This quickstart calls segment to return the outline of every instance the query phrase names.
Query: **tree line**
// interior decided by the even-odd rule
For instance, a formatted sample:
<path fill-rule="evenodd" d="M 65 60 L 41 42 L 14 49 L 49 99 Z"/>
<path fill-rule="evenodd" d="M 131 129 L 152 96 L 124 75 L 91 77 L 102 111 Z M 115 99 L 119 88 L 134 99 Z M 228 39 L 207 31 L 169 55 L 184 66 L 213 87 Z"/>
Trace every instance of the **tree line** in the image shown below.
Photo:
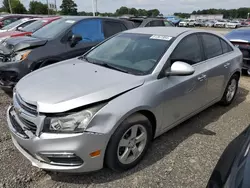
<path fill-rule="evenodd" d="M 191 13 L 184 13 L 178 12 L 173 14 L 181 18 L 186 18 L 190 17 L 191 14 L 223 14 L 224 18 L 228 19 L 241 18 L 247 18 L 248 13 L 250 13 L 250 8 L 244 7 L 243 8 L 233 9 L 207 9 L 194 11 Z"/>
<path fill-rule="evenodd" d="M 24 5 L 19 1 L 21 0 L 9 0 L 11 4 L 12 12 L 12 13 L 21 14 L 25 13 L 36 14 L 48 14 L 48 8 L 47 4 L 44 4 L 38 1 L 31 1 L 29 4 L 29 9 L 27 10 Z M 96 12 L 96 15 L 103 16 L 109 16 L 109 17 L 126 15 L 143 16 L 151 17 L 162 16 L 162 15 L 158 9 L 153 9 L 149 10 L 143 9 L 130 8 L 123 6 L 122 6 L 113 13 L 107 12 L 104 13 Z M 83 11 L 79 12 L 77 10 L 77 4 L 72 0 L 63 0 L 61 5 L 60 8 L 61 10 L 57 12 L 57 14 L 66 15 L 78 15 L 87 16 L 91 16 L 94 14 L 91 12 L 87 12 Z M 9 5 L 8 0 L 3 0 L 2 8 L 1 6 L 0 8 L 0 12 L 10 12 L 10 8 Z M 52 14 L 56 14 L 55 10 L 49 9 L 49 13 Z"/>

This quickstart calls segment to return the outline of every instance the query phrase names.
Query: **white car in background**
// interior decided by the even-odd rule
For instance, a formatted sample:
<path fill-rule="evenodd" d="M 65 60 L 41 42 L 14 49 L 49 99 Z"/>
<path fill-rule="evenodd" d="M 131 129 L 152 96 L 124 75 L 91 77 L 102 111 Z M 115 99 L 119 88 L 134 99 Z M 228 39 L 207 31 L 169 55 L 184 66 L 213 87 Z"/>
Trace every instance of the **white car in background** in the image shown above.
<path fill-rule="evenodd" d="M 194 27 L 195 25 L 195 20 L 187 19 L 185 19 L 180 22 L 179 23 L 179 27 Z"/>
<path fill-rule="evenodd" d="M 225 20 L 217 20 L 219 21 L 215 22 L 214 27 L 223 28 L 225 28 L 227 24 L 227 21 Z"/>
<path fill-rule="evenodd" d="M 15 31 L 20 29 L 34 22 L 35 21 L 36 21 L 40 18 L 31 18 L 33 19 L 28 18 L 24 18 L 19 20 L 18 20 L 0 29 L 0 32 Z"/>
<path fill-rule="evenodd" d="M 227 23 L 225 27 L 228 28 L 237 28 L 241 27 L 241 23 L 238 21 L 232 21 L 228 23 Z"/>

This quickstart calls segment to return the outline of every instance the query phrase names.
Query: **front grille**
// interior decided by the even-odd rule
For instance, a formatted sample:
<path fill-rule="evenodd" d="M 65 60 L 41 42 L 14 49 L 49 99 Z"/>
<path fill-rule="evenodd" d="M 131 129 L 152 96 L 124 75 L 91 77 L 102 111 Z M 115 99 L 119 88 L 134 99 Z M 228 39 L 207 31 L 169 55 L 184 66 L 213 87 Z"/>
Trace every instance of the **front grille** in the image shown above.
<path fill-rule="evenodd" d="M 17 93 L 14 93 L 14 100 L 16 101 L 17 107 L 14 106 L 14 109 L 21 124 L 22 123 L 24 125 L 23 128 L 25 130 L 31 131 L 34 134 L 36 134 L 37 128 L 36 124 L 34 123 L 37 115 L 38 115 L 37 111 L 37 107 L 34 105 L 27 103 L 23 100 L 22 99 Z M 34 119 L 34 121 L 32 120 L 31 122 L 31 119 Z"/>
<path fill-rule="evenodd" d="M 21 135 L 26 138 L 28 138 L 28 137 L 22 128 L 15 119 L 14 116 L 11 115 L 11 113 L 9 113 L 10 120 L 11 124 L 16 131 Z"/>
<path fill-rule="evenodd" d="M 34 134 L 36 133 L 37 128 L 35 124 L 27 120 L 20 116 L 18 116 L 19 120 L 27 127 L 26 129 L 30 131 Z"/>
<path fill-rule="evenodd" d="M 19 106 L 24 110 L 35 116 L 37 116 L 37 107 L 34 105 L 24 102 L 18 94 L 14 95 L 16 96 L 16 100 Z"/>

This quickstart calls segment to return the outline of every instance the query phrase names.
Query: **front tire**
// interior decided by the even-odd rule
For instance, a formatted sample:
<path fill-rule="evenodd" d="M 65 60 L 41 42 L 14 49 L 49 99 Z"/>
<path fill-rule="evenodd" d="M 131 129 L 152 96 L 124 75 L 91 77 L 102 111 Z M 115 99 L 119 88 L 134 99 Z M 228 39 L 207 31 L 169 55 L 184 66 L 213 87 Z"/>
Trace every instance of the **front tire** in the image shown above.
<path fill-rule="evenodd" d="M 152 127 L 150 121 L 146 117 L 141 114 L 135 114 L 125 120 L 117 129 L 112 136 L 110 140 L 106 151 L 105 158 L 105 164 L 111 169 L 118 172 L 127 170 L 132 168 L 138 164 L 141 160 L 145 154 L 152 139 Z"/>
<path fill-rule="evenodd" d="M 236 94 L 238 89 L 239 76 L 235 74 L 230 78 L 230 79 L 228 83 L 222 98 L 220 102 L 222 105 L 226 106 L 230 105 L 235 97 Z"/>

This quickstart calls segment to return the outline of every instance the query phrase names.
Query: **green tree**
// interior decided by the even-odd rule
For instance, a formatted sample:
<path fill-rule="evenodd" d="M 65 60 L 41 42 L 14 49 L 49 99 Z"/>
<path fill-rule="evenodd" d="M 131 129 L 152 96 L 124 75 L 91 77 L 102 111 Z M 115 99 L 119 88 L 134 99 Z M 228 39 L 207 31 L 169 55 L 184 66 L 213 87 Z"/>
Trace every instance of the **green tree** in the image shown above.
<path fill-rule="evenodd" d="M 15 13 L 20 13 L 18 14 L 26 13 L 27 11 L 23 4 L 19 1 L 21 0 L 10 0 L 10 3 L 12 8 L 12 12 Z M 8 0 L 3 0 L 3 5 L 2 9 L 6 11 L 6 12 L 10 12 L 10 8 L 9 5 Z"/>
<path fill-rule="evenodd" d="M 132 9 L 129 9 L 129 14 L 136 16 L 138 16 L 138 10 L 134 8 L 130 8 Z"/>
<path fill-rule="evenodd" d="M 27 11 L 23 4 L 18 0 L 14 0 L 12 5 L 12 9 L 13 13 L 22 14 L 27 13 Z"/>
<path fill-rule="evenodd" d="M 118 16 L 121 16 L 126 14 L 130 14 L 129 9 L 128 8 L 123 6 L 124 7 L 120 7 L 120 9 L 117 9 L 115 14 Z"/>
<path fill-rule="evenodd" d="M 147 12 L 147 16 L 150 17 L 155 17 L 159 15 L 160 13 L 161 12 L 157 9 L 151 9 L 153 10 L 148 10 Z"/>
<path fill-rule="evenodd" d="M 60 5 L 61 11 L 61 13 L 64 15 L 77 15 L 77 7 L 76 3 L 72 0 L 63 0 L 61 6 Z"/>
<path fill-rule="evenodd" d="M 147 16 L 147 10 L 143 9 L 138 9 L 138 16 Z"/>
<path fill-rule="evenodd" d="M 47 5 L 37 1 L 31 1 L 29 5 L 29 13 L 34 14 L 48 14 L 48 7 Z"/>

